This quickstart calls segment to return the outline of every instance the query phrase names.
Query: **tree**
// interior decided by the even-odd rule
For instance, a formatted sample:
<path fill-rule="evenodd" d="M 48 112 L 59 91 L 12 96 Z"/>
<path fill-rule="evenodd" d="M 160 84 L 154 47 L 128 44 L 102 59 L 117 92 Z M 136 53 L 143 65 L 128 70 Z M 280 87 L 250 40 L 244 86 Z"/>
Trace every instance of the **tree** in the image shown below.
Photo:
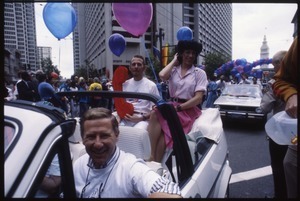
<path fill-rule="evenodd" d="M 149 53 L 149 54 L 154 70 L 156 74 L 156 76 L 159 82 L 160 79 L 158 75 L 161 70 L 162 70 L 160 60 L 157 56 L 156 58 L 152 52 Z M 154 74 L 152 69 L 151 64 L 148 58 L 146 58 L 146 61 L 148 68 L 147 68 L 145 73 L 148 78 L 155 82 L 156 82 Z M 175 54 L 175 46 L 168 46 L 168 50 L 167 57 L 168 55 L 167 61 L 167 65 L 172 60 Z"/>
<path fill-rule="evenodd" d="M 49 57 L 47 58 L 42 58 L 41 62 L 42 68 L 42 69 L 45 73 L 45 74 L 49 76 L 52 72 L 54 72 L 58 74 L 59 76 L 60 74 L 60 70 L 58 70 L 57 66 L 54 66 L 51 59 Z"/>
<path fill-rule="evenodd" d="M 82 66 L 79 67 L 81 68 L 76 68 L 74 74 L 78 76 L 78 77 L 82 77 L 87 78 L 87 72 L 86 68 L 82 65 Z"/>
<path fill-rule="evenodd" d="M 80 77 L 89 78 L 99 77 L 99 72 L 96 68 L 94 64 L 91 64 L 89 60 L 87 59 L 85 60 L 85 64 L 80 66 L 81 67 L 75 70 L 75 74 Z"/>
<path fill-rule="evenodd" d="M 209 53 L 205 56 L 204 60 L 205 70 L 208 78 L 212 78 L 210 77 L 214 76 L 214 71 L 218 68 L 223 64 L 230 60 L 229 56 L 225 56 L 219 52 L 212 52 L 214 53 Z M 229 76 L 230 72 L 228 72 L 228 75 L 227 75 L 227 71 L 225 75 L 225 76 L 228 76 Z"/>
<path fill-rule="evenodd" d="M 146 57 L 146 64 L 147 64 L 147 67 L 145 73 L 148 78 L 153 81 L 156 82 L 157 80 L 155 79 L 155 75 L 156 75 L 157 79 L 159 80 L 158 73 L 159 73 L 159 71 L 161 70 L 161 67 L 160 67 L 160 62 L 158 58 L 154 57 L 154 55 L 152 53 L 149 54 L 150 60 L 149 59 L 148 57 Z M 151 64 L 152 64 L 152 67 L 151 67 Z M 154 69 L 154 72 L 153 72 L 153 69 Z M 154 72 L 155 72 L 155 75 L 154 75 Z M 152 60 L 150 61 L 150 60 Z M 153 69 L 152 68 L 153 67 Z"/>

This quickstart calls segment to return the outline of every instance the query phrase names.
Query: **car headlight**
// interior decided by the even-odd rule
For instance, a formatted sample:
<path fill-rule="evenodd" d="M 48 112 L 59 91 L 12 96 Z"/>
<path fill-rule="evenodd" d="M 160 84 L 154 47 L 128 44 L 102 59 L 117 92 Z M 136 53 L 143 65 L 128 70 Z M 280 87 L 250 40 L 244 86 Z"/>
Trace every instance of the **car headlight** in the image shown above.
<path fill-rule="evenodd" d="M 262 109 L 259 107 L 255 109 L 255 112 L 258 113 L 262 113 Z"/>

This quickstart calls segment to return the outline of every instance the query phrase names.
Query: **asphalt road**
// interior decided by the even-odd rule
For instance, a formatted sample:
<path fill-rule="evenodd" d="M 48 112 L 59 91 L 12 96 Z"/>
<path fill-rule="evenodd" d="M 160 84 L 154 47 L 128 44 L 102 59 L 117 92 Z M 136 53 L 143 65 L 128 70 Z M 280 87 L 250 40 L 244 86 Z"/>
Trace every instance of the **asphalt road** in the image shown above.
<path fill-rule="evenodd" d="M 229 187 L 229 198 L 271 198 L 274 196 L 272 172 L 270 165 L 270 159 L 268 147 L 268 142 L 264 128 L 256 122 L 251 122 L 245 121 L 236 120 L 232 121 L 227 121 L 223 122 L 224 131 L 226 136 L 229 152 L 229 162 L 232 169 L 232 175 Z"/>

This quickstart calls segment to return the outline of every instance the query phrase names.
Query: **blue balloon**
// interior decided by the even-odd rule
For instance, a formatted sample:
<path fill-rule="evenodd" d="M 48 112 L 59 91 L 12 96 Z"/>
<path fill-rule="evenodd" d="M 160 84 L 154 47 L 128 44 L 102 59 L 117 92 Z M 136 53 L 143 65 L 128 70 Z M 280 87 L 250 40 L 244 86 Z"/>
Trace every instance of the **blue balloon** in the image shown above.
<path fill-rule="evenodd" d="M 259 68 L 256 72 L 256 77 L 258 78 L 262 78 L 263 71 L 260 69 Z"/>
<path fill-rule="evenodd" d="M 244 72 L 247 73 L 251 71 L 252 69 L 251 65 L 250 64 L 246 64 L 248 65 L 244 66 Z"/>
<path fill-rule="evenodd" d="M 268 61 L 268 64 L 271 64 L 272 63 L 272 59 L 271 57 Z"/>
<path fill-rule="evenodd" d="M 239 65 L 244 66 L 247 64 L 247 60 L 243 58 L 241 59 L 237 59 L 234 64 L 237 66 L 241 66 Z"/>
<path fill-rule="evenodd" d="M 233 68 L 230 73 L 231 73 L 232 76 L 235 76 L 238 72 L 239 71 L 235 68 Z"/>
<path fill-rule="evenodd" d="M 184 26 L 180 28 L 177 32 L 177 39 L 178 41 L 183 40 L 192 40 L 193 38 L 193 34 L 192 30 L 188 27 L 186 26 Z"/>
<path fill-rule="evenodd" d="M 44 8 L 43 11 L 43 19 L 46 25 L 46 26 L 53 35 L 59 40 L 66 37 L 67 36 L 73 31 L 76 25 L 77 21 L 77 19 L 76 14 L 74 9 L 71 5 L 70 3 L 47 3 Z"/>
<path fill-rule="evenodd" d="M 239 65 L 245 66 L 247 64 L 247 60 L 244 58 L 241 59 L 241 64 Z"/>
<path fill-rule="evenodd" d="M 126 42 L 124 37 L 120 34 L 117 33 L 113 34 L 109 37 L 109 46 L 111 50 L 116 56 L 120 56 L 124 51 L 126 46 Z"/>

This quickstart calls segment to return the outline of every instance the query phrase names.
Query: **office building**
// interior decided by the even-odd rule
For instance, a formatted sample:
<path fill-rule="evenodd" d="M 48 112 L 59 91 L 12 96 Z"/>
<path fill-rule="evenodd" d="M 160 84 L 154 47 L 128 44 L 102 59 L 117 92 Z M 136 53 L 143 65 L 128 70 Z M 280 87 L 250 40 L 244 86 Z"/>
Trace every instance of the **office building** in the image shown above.
<path fill-rule="evenodd" d="M 10 53 L 18 52 L 20 55 L 21 66 L 19 68 L 29 70 L 35 71 L 37 66 L 36 59 L 36 37 L 35 18 L 34 3 L 27 3 L 29 2 L 24 3 L 18 2 L 10 3 L 6 2 L 4 5 L 4 46 L 7 52 L 7 54 Z M 19 67 L 11 67 L 13 68 L 17 68 Z M 9 64 L 6 65 L 9 66 Z"/>
<path fill-rule="evenodd" d="M 48 58 L 52 59 L 51 58 L 52 48 L 50 47 L 46 47 L 38 46 L 37 49 L 37 69 L 42 69 L 42 60 Z"/>
<path fill-rule="evenodd" d="M 156 12 L 157 27 L 163 28 L 165 35 L 163 42 L 163 45 L 167 44 L 172 46 L 177 44 L 177 32 L 180 27 L 184 26 L 188 26 L 193 32 L 194 39 L 199 41 L 203 45 L 203 49 L 198 61 L 198 65 L 202 63 L 206 54 L 214 52 L 218 52 L 226 56 L 231 57 L 232 53 L 232 4 L 212 3 L 160 3 L 156 5 Z"/>
<path fill-rule="evenodd" d="M 75 70 L 88 62 L 98 69 L 100 73 L 104 73 L 106 69 L 112 74 L 114 69 L 120 65 L 128 66 L 133 55 L 140 54 L 147 57 L 154 46 L 159 49 L 167 45 L 171 48 L 175 46 L 178 42 L 176 37 L 178 29 L 183 26 L 187 26 L 192 29 L 194 38 L 203 44 L 203 50 L 199 59 L 198 64 L 202 63 L 206 54 L 213 52 L 218 52 L 227 56 L 231 57 L 232 37 L 232 8 L 231 4 L 212 4 L 190 3 L 161 3 L 153 4 L 153 16 L 152 21 L 148 29 L 142 37 L 136 37 L 124 30 L 118 23 L 113 14 L 111 3 L 72 3 L 78 15 L 78 23 L 73 33 L 74 61 Z M 108 39 L 114 33 L 119 33 L 123 35 L 126 41 L 126 48 L 120 57 L 113 54 L 109 48 Z M 161 44 L 158 36 L 159 28 L 163 30 L 164 36 L 161 40 Z"/>

